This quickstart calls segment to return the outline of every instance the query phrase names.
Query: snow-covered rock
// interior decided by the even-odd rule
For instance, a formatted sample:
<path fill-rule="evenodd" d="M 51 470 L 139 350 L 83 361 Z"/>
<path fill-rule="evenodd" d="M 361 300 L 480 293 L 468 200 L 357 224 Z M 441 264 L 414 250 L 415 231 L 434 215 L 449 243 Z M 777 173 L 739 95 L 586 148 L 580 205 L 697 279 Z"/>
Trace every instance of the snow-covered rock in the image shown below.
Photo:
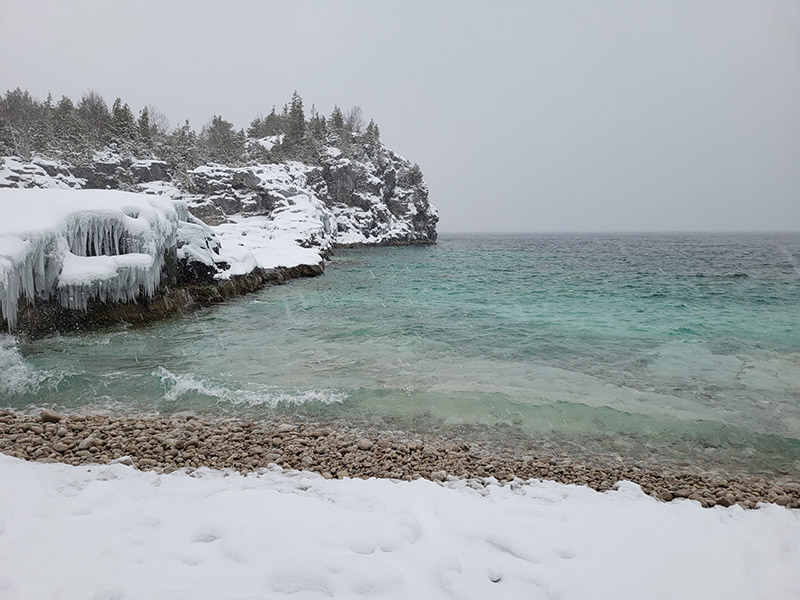
<path fill-rule="evenodd" d="M 213 266 L 215 274 L 219 269 L 215 266 L 231 259 L 219 257 L 219 242 L 206 226 L 189 215 L 186 205 L 166 197 L 106 190 L 34 189 L 0 189 L 0 208 L 4 217 L 0 222 L 0 308 L 10 330 L 15 328 L 20 298 L 31 304 L 37 301 L 55 300 L 60 306 L 84 311 L 91 299 L 103 302 L 133 302 L 142 297 L 151 298 L 161 283 L 163 268 L 168 257 Z"/>
<path fill-rule="evenodd" d="M 219 277 L 243 274 L 246 263 L 236 258 L 243 249 L 255 256 L 257 266 L 266 269 L 304 265 L 321 268 L 323 262 L 330 252 L 336 236 L 336 221 L 331 211 L 316 195 L 306 181 L 310 168 L 297 161 L 253 167 L 233 168 L 220 165 L 205 165 L 190 172 L 197 194 L 187 194 L 159 182 L 142 184 L 138 187 L 148 193 L 160 193 L 185 200 L 191 213 L 212 224 L 211 230 L 222 240 L 221 255 L 236 254 L 230 268 L 220 273 Z"/>
<path fill-rule="evenodd" d="M 74 176 L 67 167 L 55 161 L 35 157 L 30 163 L 16 157 L 1 157 L 0 162 L 0 188 L 35 188 L 80 189 L 86 185 L 86 180 Z"/>
<path fill-rule="evenodd" d="M 308 173 L 308 178 L 314 191 L 330 206 L 337 222 L 336 244 L 345 246 L 356 245 L 417 244 L 434 243 L 437 237 L 438 211 L 428 202 L 428 191 L 419 168 L 383 145 L 379 145 L 370 156 L 362 155 L 357 158 L 346 157 L 336 148 L 328 147 L 322 158 L 322 165 Z"/>
<path fill-rule="evenodd" d="M 0 157 L 0 198 L 6 219 L 0 233 L 0 293 L 3 316 L 13 330 L 21 297 L 28 302 L 55 299 L 62 307 L 85 310 L 92 299 L 105 303 L 133 302 L 138 298 L 151 298 L 160 284 L 165 257 L 175 258 L 174 283 L 212 285 L 217 281 L 254 274 L 261 284 L 271 279 L 320 274 L 333 246 L 435 243 L 437 212 L 428 202 L 428 191 L 419 168 L 376 141 L 369 145 L 353 146 L 346 153 L 334 146 L 324 146 L 311 165 L 295 161 L 239 167 L 207 164 L 173 178 L 165 161 L 134 159 L 106 150 L 95 152 L 88 164 L 73 166 L 35 155 L 28 163 L 17 157 Z M 254 141 L 266 152 L 282 142 L 279 136 Z M 244 290 L 257 289 L 259 282 L 248 282 Z M 138 195 L 109 190 L 139 191 Z M 30 218 L 41 213 L 42 221 Z"/>
<path fill-rule="evenodd" d="M 348 156 L 334 146 L 324 146 L 312 165 L 294 161 L 238 167 L 210 164 L 193 169 L 178 183 L 172 181 L 167 164 L 159 160 L 133 160 L 109 151 L 96 152 L 89 164 L 73 166 L 38 157 L 27 163 L 16 157 L 5 157 L 0 168 L 0 187 L 21 187 L 115 189 L 161 193 L 187 201 L 193 214 L 210 225 L 237 222 L 244 217 L 276 217 L 284 211 L 289 200 L 301 194 L 313 201 L 319 219 L 332 228 L 324 237 L 341 246 L 432 243 L 436 241 L 437 210 L 428 202 L 428 191 L 419 168 L 383 145 L 379 144 L 369 152 L 361 151 Z M 250 142 L 268 150 L 281 140 L 279 135 Z M 298 243 L 307 247 L 321 242 L 320 253 L 325 256 L 327 241 L 311 236 Z"/>
<path fill-rule="evenodd" d="M 363 154 L 359 159 L 344 156 L 336 147 L 326 147 L 317 166 L 293 161 L 247 167 L 231 167 L 220 165 L 204 165 L 188 173 L 195 196 L 188 199 L 191 211 L 207 222 L 214 224 L 237 220 L 233 216 L 272 216 L 285 208 L 285 200 L 300 195 L 320 201 L 329 213 L 328 221 L 336 224 L 332 234 L 334 244 L 343 246 L 430 243 L 436 242 L 438 213 L 428 200 L 428 191 L 418 167 L 381 145 L 371 158 Z"/>

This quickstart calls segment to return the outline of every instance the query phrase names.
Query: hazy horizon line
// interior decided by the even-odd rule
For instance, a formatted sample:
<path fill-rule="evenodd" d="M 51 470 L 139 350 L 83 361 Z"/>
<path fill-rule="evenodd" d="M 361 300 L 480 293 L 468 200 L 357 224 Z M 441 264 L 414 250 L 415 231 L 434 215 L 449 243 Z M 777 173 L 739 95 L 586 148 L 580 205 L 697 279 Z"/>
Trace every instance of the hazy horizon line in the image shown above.
<path fill-rule="evenodd" d="M 709 235 L 722 234 L 726 235 L 735 234 L 800 234 L 800 229 L 794 230 L 762 230 L 758 229 L 748 230 L 704 230 L 700 229 L 692 230 L 685 230 L 516 230 L 512 231 L 490 230 L 437 230 L 438 235 L 460 234 L 471 235 L 511 235 L 534 234 L 588 234 L 597 235 L 601 234 L 614 235 L 671 234 L 688 234 Z"/>

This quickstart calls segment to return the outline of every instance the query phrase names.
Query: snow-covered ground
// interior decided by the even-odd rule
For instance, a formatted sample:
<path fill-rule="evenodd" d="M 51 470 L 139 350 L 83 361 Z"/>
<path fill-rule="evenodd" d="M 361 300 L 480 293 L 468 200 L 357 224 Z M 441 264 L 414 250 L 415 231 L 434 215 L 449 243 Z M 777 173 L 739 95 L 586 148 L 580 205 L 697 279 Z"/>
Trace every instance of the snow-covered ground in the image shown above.
<path fill-rule="evenodd" d="M 123 465 L 73 467 L 59 464 L 28 463 L 0 455 L 0 596 L 6 600 L 47 599 L 182 599 L 325 598 L 460 599 L 515 598 L 608 599 L 800 599 L 800 511 L 769 505 L 748 512 L 738 507 L 703 509 L 695 501 L 657 502 L 628 482 L 607 493 L 549 482 L 473 489 L 459 480 L 440 485 L 429 481 L 327 480 L 314 474 L 273 470 L 250 476 L 205 470 L 165 475 L 139 471 Z"/>

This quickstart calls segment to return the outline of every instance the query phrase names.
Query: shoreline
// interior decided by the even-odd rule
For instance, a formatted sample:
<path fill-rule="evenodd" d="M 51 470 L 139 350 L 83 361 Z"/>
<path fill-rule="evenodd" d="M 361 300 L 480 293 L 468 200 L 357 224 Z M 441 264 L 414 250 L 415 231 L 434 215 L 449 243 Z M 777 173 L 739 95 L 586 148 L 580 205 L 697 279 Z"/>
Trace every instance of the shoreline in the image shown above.
<path fill-rule="evenodd" d="M 324 274 L 324 260 L 317 264 L 302 264 L 292 267 L 280 267 L 268 269 L 257 267 L 248 274 L 234 276 L 229 279 L 200 283 L 166 285 L 159 289 L 153 298 L 142 298 L 136 302 L 103 303 L 95 300 L 91 301 L 87 310 L 70 309 L 60 306 L 53 300 L 40 301 L 30 305 L 20 300 L 17 326 L 11 334 L 33 339 L 37 339 L 60 333 L 95 332 L 124 322 L 133 325 L 144 325 L 188 313 L 194 310 L 211 307 L 261 290 L 269 286 L 285 284 L 295 279 L 318 276 Z M 0 327 L 7 329 L 7 323 L 0 314 Z"/>
<path fill-rule="evenodd" d="M 142 470 L 169 472 L 183 468 L 233 469 L 247 474 L 274 464 L 286 469 L 313 471 L 327 478 L 384 478 L 400 480 L 423 478 L 440 482 L 453 478 L 468 480 L 474 487 L 493 482 L 508 483 L 540 479 L 585 486 L 603 492 L 611 489 L 623 479 L 640 485 L 645 493 L 662 501 L 684 498 L 698 501 L 703 507 L 740 505 L 745 508 L 755 508 L 759 502 L 773 503 L 790 508 L 800 508 L 800 481 L 788 477 L 726 476 L 696 468 L 658 467 L 625 462 L 617 464 L 593 464 L 589 461 L 538 452 L 532 448 L 525 452 L 474 441 L 465 442 L 399 432 L 361 429 L 341 424 L 250 420 L 182 414 L 167 416 L 112 416 L 103 414 L 61 415 L 48 410 L 32 416 L 0 408 L 0 453 L 28 460 L 76 465 L 121 462 Z"/>

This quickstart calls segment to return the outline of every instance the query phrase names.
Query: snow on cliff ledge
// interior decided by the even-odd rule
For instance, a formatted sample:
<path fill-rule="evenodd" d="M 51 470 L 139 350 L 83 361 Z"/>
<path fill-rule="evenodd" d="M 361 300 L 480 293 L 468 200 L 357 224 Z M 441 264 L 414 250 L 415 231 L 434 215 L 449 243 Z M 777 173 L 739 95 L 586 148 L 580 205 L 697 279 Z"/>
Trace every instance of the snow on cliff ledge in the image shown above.
<path fill-rule="evenodd" d="M 176 190 L 171 194 L 184 199 L 192 212 L 206 217 L 212 216 L 223 207 L 226 214 L 213 229 L 230 251 L 237 247 L 253 253 L 262 268 L 288 267 L 319 264 L 332 248 L 336 233 L 336 220 L 331 211 L 306 184 L 306 174 L 309 168 L 298 161 L 243 168 L 235 168 L 219 165 L 205 165 L 192 171 L 192 176 L 204 191 L 204 195 L 186 195 Z"/>

